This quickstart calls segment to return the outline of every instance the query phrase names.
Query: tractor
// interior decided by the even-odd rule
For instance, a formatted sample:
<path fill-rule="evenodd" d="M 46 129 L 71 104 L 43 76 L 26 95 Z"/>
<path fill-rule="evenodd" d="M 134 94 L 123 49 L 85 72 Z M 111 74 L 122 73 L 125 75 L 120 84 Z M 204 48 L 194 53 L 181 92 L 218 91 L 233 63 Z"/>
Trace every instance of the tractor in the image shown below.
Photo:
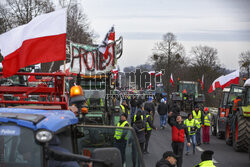
<path fill-rule="evenodd" d="M 173 92 L 170 97 L 172 101 L 172 102 L 176 102 L 179 106 L 182 112 L 186 113 L 182 116 L 187 116 L 187 113 L 191 113 L 195 106 L 196 105 L 203 105 L 204 101 L 205 103 L 205 98 L 204 94 L 199 94 L 198 91 L 198 82 L 188 81 L 179 81 L 177 85 L 177 92 Z M 202 108 L 202 106 L 199 107 Z"/>
<path fill-rule="evenodd" d="M 26 76 L 33 75 L 54 77 L 54 83 L 51 88 L 45 85 L 35 86 L 15 84 L 16 85 L 8 85 L 4 84 L 0 85 L 0 152 L 0 166 L 13 167 L 21 167 L 34 166 L 39 167 L 66 166 L 82 166 L 105 167 L 120 167 L 124 166 L 128 167 L 133 166 L 143 167 L 145 166 L 139 144 L 134 131 L 132 128 L 119 128 L 126 136 L 126 145 L 123 162 L 120 150 L 115 145 L 114 135 L 117 127 L 113 126 L 93 125 L 87 125 L 84 123 L 87 109 L 85 105 L 87 100 L 84 96 L 84 91 L 78 86 L 72 87 L 70 91 L 70 102 L 65 94 L 64 80 L 65 74 L 35 73 L 27 73 L 24 72 L 15 74 L 18 76 Z M 77 112 L 72 112 L 73 105 L 77 106 Z M 70 107 L 69 103 L 74 104 Z M 0 72 L 1 77 L 3 72 Z M 31 98 L 36 100 L 30 100 Z"/>
<path fill-rule="evenodd" d="M 229 89 L 223 93 L 222 105 L 224 105 L 219 108 L 218 113 L 219 114 L 215 115 L 215 118 L 213 123 L 215 128 L 215 132 L 214 135 L 217 135 L 219 139 L 220 138 L 224 138 L 225 135 L 226 144 L 231 145 L 233 145 L 233 148 L 237 151 L 247 151 L 249 150 L 250 140 L 250 79 L 245 82 L 245 83 L 243 87 L 238 85 L 231 85 Z M 236 97 L 240 99 L 241 99 L 239 104 L 234 110 L 234 101 Z"/>

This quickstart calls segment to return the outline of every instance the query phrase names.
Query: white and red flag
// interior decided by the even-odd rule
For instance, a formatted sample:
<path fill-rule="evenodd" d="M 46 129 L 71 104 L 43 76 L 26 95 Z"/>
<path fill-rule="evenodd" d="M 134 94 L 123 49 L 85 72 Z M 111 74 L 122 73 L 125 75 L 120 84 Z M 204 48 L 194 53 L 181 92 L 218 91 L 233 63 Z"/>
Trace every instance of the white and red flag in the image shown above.
<path fill-rule="evenodd" d="M 210 85 L 209 93 L 213 92 L 216 88 L 219 88 L 224 89 L 226 87 L 230 86 L 232 84 L 239 84 L 239 70 L 236 70 L 236 71 L 224 76 L 225 75 L 221 76 L 214 81 L 213 82 L 211 86 Z"/>
<path fill-rule="evenodd" d="M 155 71 L 149 71 L 148 73 L 151 75 L 155 75 Z"/>
<path fill-rule="evenodd" d="M 201 83 L 201 87 L 203 91 L 204 88 L 204 73 L 202 76 Z"/>
<path fill-rule="evenodd" d="M 150 89 L 152 88 L 152 85 L 151 82 L 147 88 Z"/>
<path fill-rule="evenodd" d="M 114 75 L 114 79 L 117 79 L 119 70 L 117 69 L 112 69 L 111 71 Z"/>
<path fill-rule="evenodd" d="M 33 19 L 27 24 L 17 27 L 1 35 L 0 36 L 0 47 L 1 53 L 4 57 L 3 64 L 3 71 L 4 77 L 8 77 L 13 75 L 21 68 L 31 65 L 35 64 L 55 61 L 64 60 L 66 59 L 66 23 L 67 13 L 66 9 L 61 9 L 54 12 L 49 13 L 38 16 Z"/>
<path fill-rule="evenodd" d="M 157 73 L 156 74 L 155 76 L 157 76 L 155 77 L 162 76 L 162 72 L 161 71 Z"/>
<path fill-rule="evenodd" d="M 108 33 L 106 35 L 102 43 L 99 47 L 98 49 L 100 53 L 101 52 L 102 53 L 106 61 L 108 59 L 109 47 L 110 49 L 109 43 L 113 42 L 114 40 L 115 42 L 115 33 L 114 26 L 112 26 Z"/>
<path fill-rule="evenodd" d="M 170 78 L 170 82 L 174 88 L 174 86 L 175 86 L 172 73 L 171 74 Z"/>

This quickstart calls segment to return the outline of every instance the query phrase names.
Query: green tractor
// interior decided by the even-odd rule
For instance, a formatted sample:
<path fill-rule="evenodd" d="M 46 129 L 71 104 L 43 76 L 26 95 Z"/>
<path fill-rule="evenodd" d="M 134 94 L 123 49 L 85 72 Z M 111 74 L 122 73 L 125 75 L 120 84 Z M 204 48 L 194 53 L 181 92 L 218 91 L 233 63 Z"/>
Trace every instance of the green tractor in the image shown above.
<path fill-rule="evenodd" d="M 234 149 L 237 151 L 249 151 L 250 139 L 250 79 L 248 79 L 245 83 L 243 87 L 237 86 L 239 85 L 231 85 L 230 92 L 228 98 L 229 107 L 229 111 L 228 115 L 226 112 L 227 118 L 226 124 L 230 127 L 226 129 L 226 139 L 228 144 L 232 144 Z M 237 96 L 241 98 L 241 105 L 239 105 L 236 111 L 233 111 L 233 106 L 232 99 L 235 98 L 235 91 L 237 94 Z M 243 92 L 241 93 L 238 92 Z M 232 142 L 229 141 L 231 140 Z"/>
<path fill-rule="evenodd" d="M 182 112 L 183 111 L 185 113 L 190 113 L 194 108 L 195 105 L 201 105 L 205 102 L 205 98 L 204 94 L 199 94 L 198 91 L 198 82 L 188 81 L 179 81 L 179 82 L 177 85 L 177 92 L 173 92 L 171 95 L 171 98 L 172 102 L 176 102 L 179 106 Z M 187 114 L 183 115 L 185 116 Z"/>

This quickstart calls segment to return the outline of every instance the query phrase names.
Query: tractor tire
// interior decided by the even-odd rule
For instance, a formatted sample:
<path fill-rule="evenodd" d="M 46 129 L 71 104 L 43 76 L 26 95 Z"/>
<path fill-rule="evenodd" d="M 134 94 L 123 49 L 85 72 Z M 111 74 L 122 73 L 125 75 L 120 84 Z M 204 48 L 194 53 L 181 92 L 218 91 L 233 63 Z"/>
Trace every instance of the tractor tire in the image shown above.
<path fill-rule="evenodd" d="M 216 123 L 216 137 L 219 139 L 224 139 L 225 137 L 225 133 L 221 131 L 220 132 L 219 125 L 219 119 L 217 116 Z"/>
<path fill-rule="evenodd" d="M 226 123 L 225 132 L 226 144 L 231 146 L 233 144 L 232 141 L 233 143 L 232 139 L 233 141 L 233 136 L 231 131 L 230 133 L 230 128 L 231 124 L 228 122 Z"/>
<path fill-rule="evenodd" d="M 238 112 L 239 113 L 236 113 L 234 125 L 233 130 L 233 147 L 235 150 L 236 151 L 243 151 L 247 152 L 248 150 L 249 141 L 250 133 L 249 129 L 250 123 L 250 119 L 245 117 Z"/>

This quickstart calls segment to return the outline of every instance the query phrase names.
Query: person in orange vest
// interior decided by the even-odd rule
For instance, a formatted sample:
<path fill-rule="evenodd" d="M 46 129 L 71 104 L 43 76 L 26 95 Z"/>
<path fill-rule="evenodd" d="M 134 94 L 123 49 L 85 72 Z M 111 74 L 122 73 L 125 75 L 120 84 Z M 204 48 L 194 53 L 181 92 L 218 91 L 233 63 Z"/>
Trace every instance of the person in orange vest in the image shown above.
<path fill-rule="evenodd" d="M 190 142 L 190 138 L 188 130 L 188 128 L 183 124 L 181 115 L 177 115 L 175 120 L 174 116 L 173 118 L 173 112 L 170 112 L 169 115 L 168 123 L 172 128 L 172 147 L 174 154 L 176 154 L 178 156 L 177 161 L 177 167 L 181 167 L 182 165 L 182 160 L 184 147 L 185 137 L 186 135 L 187 141 L 187 146 L 189 147 L 191 146 Z"/>
<path fill-rule="evenodd" d="M 235 113 L 238 109 L 239 105 L 241 105 L 241 96 L 240 98 L 239 96 L 235 98 L 233 102 L 233 112 Z"/>

